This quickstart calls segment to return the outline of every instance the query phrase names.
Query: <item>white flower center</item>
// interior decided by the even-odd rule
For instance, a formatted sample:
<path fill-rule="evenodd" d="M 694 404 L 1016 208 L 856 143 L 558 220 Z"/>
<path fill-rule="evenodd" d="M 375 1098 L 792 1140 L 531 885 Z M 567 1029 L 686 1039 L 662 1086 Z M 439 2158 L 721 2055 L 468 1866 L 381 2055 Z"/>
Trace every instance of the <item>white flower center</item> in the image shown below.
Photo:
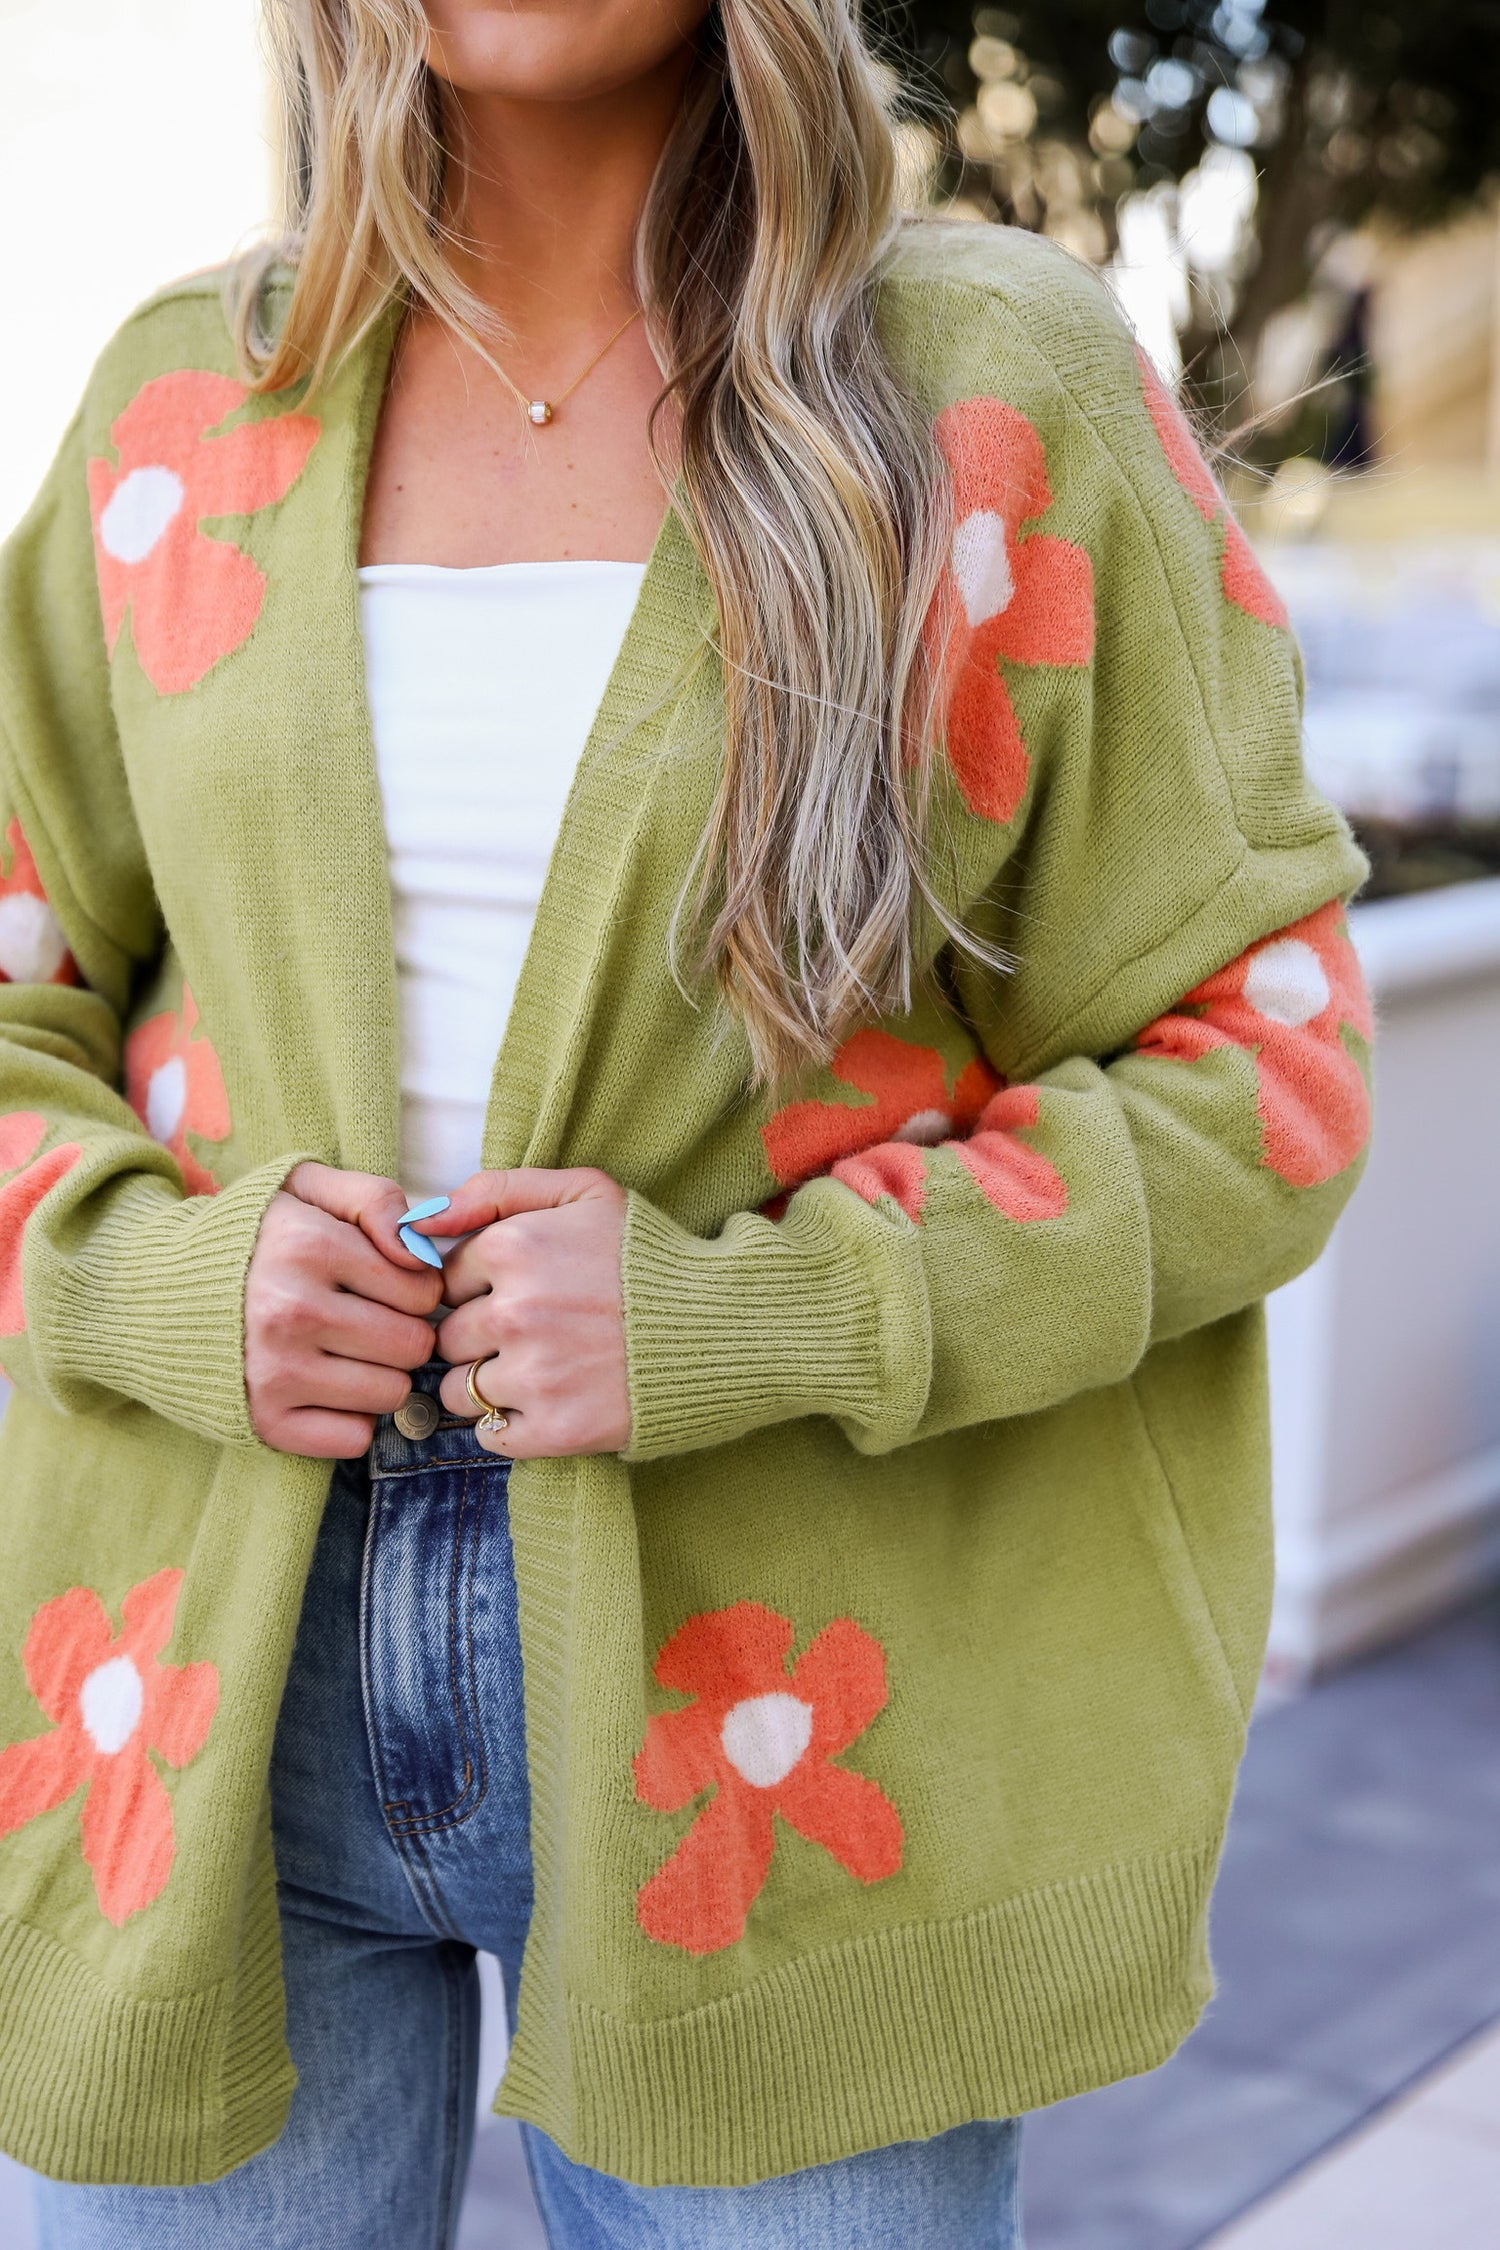
<path fill-rule="evenodd" d="M 1265 946 L 1252 959 L 1244 981 L 1244 997 L 1257 1012 L 1275 1022 L 1294 1027 L 1304 1025 L 1323 1012 L 1330 1002 L 1330 989 L 1325 971 L 1314 949 L 1302 940 L 1284 937 Z"/>
<path fill-rule="evenodd" d="M 971 629 L 1005 610 L 1012 598 L 1014 588 L 1003 519 L 991 510 L 976 510 L 965 517 L 954 531 L 951 558 L 953 571 Z"/>
<path fill-rule="evenodd" d="M 97 1666 L 85 1679 L 80 1690 L 80 1704 L 84 1727 L 100 1752 L 112 1755 L 121 1750 L 133 1735 L 140 1720 L 144 1693 L 140 1675 L 130 1658 L 121 1654 Z"/>
<path fill-rule="evenodd" d="M 146 1106 L 146 1123 L 151 1136 L 163 1144 L 169 1144 L 181 1124 L 186 1102 L 186 1072 L 183 1057 L 171 1057 L 153 1073 L 148 1084 Z"/>
<path fill-rule="evenodd" d="M 771 1788 L 787 1776 L 805 1753 L 812 1733 L 813 1708 L 788 1692 L 773 1692 L 739 1701 L 726 1715 L 721 1728 L 721 1744 L 727 1759 L 744 1780 L 758 1788 Z"/>
<path fill-rule="evenodd" d="M 936 1146 L 953 1132 L 953 1120 L 949 1115 L 935 1108 L 915 1113 L 889 1136 L 891 1140 L 925 1146 Z"/>
<path fill-rule="evenodd" d="M 181 479 L 165 466 L 147 466 L 131 470 L 120 482 L 101 513 L 99 528 L 100 543 L 112 558 L 124 564 L 137 564 L 149 556 L 182 507 L 185 492 Z"/>
<path fill-rule="evenodd" d="M 62 966 L 67 954 L 66 940 L 49 903 L 31 893 L 19 892 L 0 898 L 0 977 L 16 983 L 49 983 Z"/>

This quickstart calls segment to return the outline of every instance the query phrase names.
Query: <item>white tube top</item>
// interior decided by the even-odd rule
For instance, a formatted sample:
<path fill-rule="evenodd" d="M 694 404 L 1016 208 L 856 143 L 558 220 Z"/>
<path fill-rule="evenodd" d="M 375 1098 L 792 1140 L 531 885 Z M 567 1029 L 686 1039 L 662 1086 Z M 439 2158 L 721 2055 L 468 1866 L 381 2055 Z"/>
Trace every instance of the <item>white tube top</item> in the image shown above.
<path fill-rule="evenodd" d="M 416 1198 L 450 1191 L 480 1165 L 482 1132 L 492 1075 L 569 790 L 639 593 L 645 565 L 594 560 L 461 568 L 399 564 L 359 570 L 367 687 L 388 846 L 400 1004 L 401 1184 Z"/>

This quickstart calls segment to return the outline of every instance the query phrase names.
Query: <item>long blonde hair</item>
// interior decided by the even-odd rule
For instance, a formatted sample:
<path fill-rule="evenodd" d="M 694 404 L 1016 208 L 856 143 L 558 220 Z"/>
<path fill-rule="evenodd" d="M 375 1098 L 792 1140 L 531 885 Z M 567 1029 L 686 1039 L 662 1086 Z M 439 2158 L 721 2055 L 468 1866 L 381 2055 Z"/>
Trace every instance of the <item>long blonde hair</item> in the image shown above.
<path fill-rule="evenodd" d="M 853 0 L 720 0 L 700 35 L 698 58 L 638 229 L 637 286 L 680 418 L 680 487 L 686 522 L 716 596 L 728 725 L 722 779 L 677 921 L 692 932 L 695 971 L 710 972 L 747 1031 L 757 1080 L 770 1083 L 827 1054 L 858 1021 L 909 1007 L 922 905 L 952 929 L 926 875 L 927 777 L 936 669 L 923 632 L 945 552 L 946 489 L 930 426 L 887 362 L 874 325 L 874 275 L 896 226 L 894 143 L 879 71 L 860 35 Z M 236 335 L 248 374 L 263 391 L 323 375 L 397 299 L 423 304 L 481 346 L 499 331 L 451 267 L 441 218 L 445 162 L 439 91 L 425 60 L 426 22 L 417 0 L 265 0 L 285 111 L 290 235 L 239 272 Z M 276 254 L 295 266 L 289 304 L 272 333 L 265 327 L 263 277 Z"/>

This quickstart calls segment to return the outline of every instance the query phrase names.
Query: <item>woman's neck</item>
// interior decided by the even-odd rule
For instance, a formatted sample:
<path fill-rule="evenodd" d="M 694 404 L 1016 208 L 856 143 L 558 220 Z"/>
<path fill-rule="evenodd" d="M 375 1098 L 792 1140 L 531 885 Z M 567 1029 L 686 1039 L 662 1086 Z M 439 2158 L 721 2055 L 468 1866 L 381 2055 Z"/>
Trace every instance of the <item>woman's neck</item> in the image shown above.
<path fill-rule="evenodd" d="M 578 558 L 641 561 L 649 553 L 661 521 L 664 495 L 647 434 L 663 381 L 643 322 L 624 325 L 635 306 L 634 255 L 639 215 L 679 107 L 692 59 L 683 51 L 607 98 L 547 103 L 443 88 L 446 136 L 453 154 L 449 224 L 458 240 L 453 257 L 462 279 L 503 325 L 487 349 L 507 379 L 433 313 L 417 311 L 406 324 L 380 422 L 367 491 L 361 557 L 364 562 L 428 562 L 451 566 Z M 519 400 L 558 401 L 556 426 L 539 432 L 528 419 Z M 675 425 L 669 409 L 658 417 L 654 434 L 670 460 Z"/>
<path fill-rule="evenodd" d="M 457 239 L 454 262 L 467 286 L 502 319 L 517 354 L 554 364 L 625 316 L 635 301 L 634 258 L 637 223 L 660 155 L 679 111 L 691 57 L 682 52 L 630 87 L 628 100 L 615 93 L 569 103 L 543 103 L 445 90 L 445 120 L 454 154 L 449 219 Z"/>

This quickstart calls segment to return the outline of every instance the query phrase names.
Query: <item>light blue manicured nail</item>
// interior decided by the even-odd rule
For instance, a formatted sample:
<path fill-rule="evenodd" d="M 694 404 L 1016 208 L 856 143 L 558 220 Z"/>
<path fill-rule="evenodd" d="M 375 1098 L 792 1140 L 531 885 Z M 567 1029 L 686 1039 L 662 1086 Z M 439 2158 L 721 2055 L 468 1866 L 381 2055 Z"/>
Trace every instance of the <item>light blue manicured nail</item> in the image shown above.
<path fill-rule="evenodd" d="M 398 1226 L 405 1226 L 435 1216 L 450 1207 L 451 1198 L 447 1196 L 438 1196 L 414 1205 L 405 1212 Z"/>
<path fill-rule="evenodd" d="M 434 1243 L 426 1237 L 415 1232 L 414 1228 L 401 1223 L 398 1227 L 399 1238 L 409 1252 L 430 1266 L 441 1271 L 443 1267 L 443 1260 Z"/>
<path fill-rule="evenodd" d="M 413 1223 L 433 1217 L 449 1208 L 452 1199 L 446 1196 L 438 1196 L 418 1203 L 409 1208 L 398 1223 L 398 1235 L 405 1247 L 414 1255 L 433 1268 L 441 1271 L 443 1266 L 442 1256 L 428 1238 L 415 1232 Z"/>

